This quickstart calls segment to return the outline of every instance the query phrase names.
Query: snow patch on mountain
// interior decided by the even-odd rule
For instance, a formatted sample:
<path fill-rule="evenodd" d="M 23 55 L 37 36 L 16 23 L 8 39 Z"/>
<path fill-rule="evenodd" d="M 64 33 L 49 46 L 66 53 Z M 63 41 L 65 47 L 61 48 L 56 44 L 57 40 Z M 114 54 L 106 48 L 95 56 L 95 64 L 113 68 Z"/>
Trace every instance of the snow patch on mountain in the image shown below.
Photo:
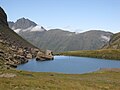
<path fill-rule="evenodd" d="M 32 26 L 26 29 L 17 29 L 11 28 L 17 33 L 21 32 L 19 31 L 24 32 L 29 31 L 34 27 Z"/>
<path fill-rule="evenodd" d="M 46 31 L 42 26 L 38 26 L 38 25 L 34 27 L 32 26 L 26 29 L 16 29 L 12 28 L 16 33 L 23 32 L 34 32 L 38 31 L 41 32 Z"/>
<path fill-rule="evenodd" d="M 22 29 L 15 29 L 14 32 L 19 33 L 21 30 Z"/>
<path fill-rule="evenodd" d="M 31 29 L 35 27 L 32 26 L 30 27 L 29 27 L 26 29 L 22 29 L 23 32 L 27 31 L 31 31 Z"/>
<path fill-rule="evenodd" d="M 110 39 L 110 37 L 103 35 L 101 35 L 101 37 L 103 40 L 108 42 Z"/>
<path fill-rule="evenodd" d="M 31 32 L 36 31 L 38 31 L 41 32 L 46 30 L 40 27 L 42 26 L 38 26 L 38 25 L 34 27 L 30 30 Z"/>

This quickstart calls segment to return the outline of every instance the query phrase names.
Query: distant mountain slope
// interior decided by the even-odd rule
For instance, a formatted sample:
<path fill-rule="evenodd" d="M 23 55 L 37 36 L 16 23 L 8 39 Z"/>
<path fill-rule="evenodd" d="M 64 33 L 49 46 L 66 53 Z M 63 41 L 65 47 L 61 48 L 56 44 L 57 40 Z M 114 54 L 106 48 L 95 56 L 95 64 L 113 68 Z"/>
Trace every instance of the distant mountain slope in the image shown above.
<path fill-rule="evenodd" d="M 100 49 L 103 45 L 109 41 L 111 36 L 112 36 L 112 33 L 108 32 L 95 30 L 90 30 L 92 31 L 88 31 L 83 33 L 76 34 L 72 37 L 74 38 L 70 38 L 72 39 L 70 40 L 68 48 L 71 48 L 71 51 L 78 50 L 91 50 Z M 75 48 L 72 48 L 73 47 Z"/>
<path fill-rule="evenodd" d="M 114 34 L 110 40 L 103 48 L 110 49 L 120 49 L 120 32 L 115 34 Z"/>
<path fill-rule="evenodd" d="M 103 46 L 109 41 L 111 36 L 113 35 L 112 33 L 98 30 L 93 30 L 82 33 L 77 33 L 77 34 L 74 32 L 65 31 L 60 29 L 53 29 L 46 31 L 48 30 L 45 30 L 42 26 L 41 28 L 37 30 L 33 30 L 33 26 L 31 29 L 31 25 L 30 27 L 27 28 L 29 29 L 19 29 L 19 32 L 15 30 L 14 31 L 18 33 L 18 34 L 24 38 L 29 41 L 36 46 L 43 49 L 49 49 L 55 51 L 53 52 L 58 52 L 78 50 L 92 50 L 99 49 Z M 11 26 L 13 25 L 10 25 L 14 23 L 12 23 L 8 25 Z M 21 21 L 22 20 L 18 20 L 16 21 Z M 24 23 L 23 23 L 24 25 L 26 24 Z M 13 26 L 15 27 L 14 24 Z M 14 22 L 16 23 L 18 22 Z"/>
<path fill-rule="evenodd" d="M 42 49 L 46 49 L 46 47 L 51 50 L 55 51 L 56 52 L 70 51 L 77 50 L 92 50 L 101 48 L 104 44 L 108 42 L 108 39 L 110 39 L 110 37 L 112 34 L 108 32 L 100 31 L 91 31 L 83 33 L 77 34 L 76 34 L 72 32 L 65 31 L 57 29 L 53 29 L 55 30 L 51 30 L 41 33 L 43 34 L 39 34 L 37 38 L 37 36 L 33 38 L 35 39 L 34 40 L 30 40 L 32 39 L 30 38 L 31 39 L 27 38 L 26 37 L 26 35 L 22 37 L 25 37 L 26 39 L 28 39 L 35 44 L 39 47 L 44 48 Z M 105 37 L 107 38 L 102 38 Z"/>

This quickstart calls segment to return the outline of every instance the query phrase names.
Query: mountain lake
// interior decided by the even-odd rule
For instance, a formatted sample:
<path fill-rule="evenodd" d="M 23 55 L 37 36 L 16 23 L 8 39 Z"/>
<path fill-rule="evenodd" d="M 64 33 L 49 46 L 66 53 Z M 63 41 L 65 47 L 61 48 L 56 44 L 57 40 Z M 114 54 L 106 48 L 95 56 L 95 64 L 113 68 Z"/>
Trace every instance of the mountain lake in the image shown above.
<path fill-rule="evenodd" d="M 18 65 L 17 70 L 33 71 L 34 72 L 55 72 L 59 73 L 74 74 L 80 74 L 92 72 L 96 71 L 102 68 L 120 68 L 120 61 L 114 60 L 99 59 L 93 58 L 80 57 L 68 56 L 54 56 L 54 60 L 44 61 L 37 61 L 34 59 L 30 59 L 29 62 L 24 64 Z"/>

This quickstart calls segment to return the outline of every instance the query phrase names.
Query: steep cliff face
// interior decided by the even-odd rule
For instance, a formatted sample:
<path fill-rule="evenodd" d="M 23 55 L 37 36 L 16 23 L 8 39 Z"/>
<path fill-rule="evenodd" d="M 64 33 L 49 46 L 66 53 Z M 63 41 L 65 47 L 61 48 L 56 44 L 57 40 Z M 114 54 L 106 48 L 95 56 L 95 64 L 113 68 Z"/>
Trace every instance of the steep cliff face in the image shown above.
<path fill-rule="evenodd" d="M 109 43 L 108 43 L 102 48 L 109 49 L 120 49 L 120 32 L 115 34 L 114 34 L 110 40 Z"/>
<path fill-rule="evenodd" d="M 7 20 L 7 16 L 3 9 L 0 7 L 0 25 L 7 25 L 8 26 Z"/>

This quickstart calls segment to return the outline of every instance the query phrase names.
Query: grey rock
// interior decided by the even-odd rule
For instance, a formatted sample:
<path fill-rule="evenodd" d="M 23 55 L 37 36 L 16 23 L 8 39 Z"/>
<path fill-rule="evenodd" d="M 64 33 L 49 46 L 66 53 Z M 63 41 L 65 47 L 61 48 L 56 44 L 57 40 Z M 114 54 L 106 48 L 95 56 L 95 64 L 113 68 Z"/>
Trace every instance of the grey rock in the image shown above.
<path fill-rule="evenodd" d="M 28 53 L 26 56 L 27 59 L 32 59 L 33 58 L 31 53 Z"/>
<path fill-rule="evenodd" d="M 15 23 L 13 22 L 8 21 L 10 22 L 8 22 L 9 26 L 9 27 L 13 29 L 13 28 L 16 29 L 26 29 L 32 26 L 36 26 L 37 24 L 32 21 L 28 20 L 30 19 L 20 18 L 22 19 L 18 19 Z"/>
<path fill-rule="evenodd" d="M 40 51 L 37 53 L 36 60 L 39 61 L 39 60 L 42 61 L 49 60 L 53 60 L 54 58 L 51 51 L 49 50 L 48 50 L 44 53 Z"/>

